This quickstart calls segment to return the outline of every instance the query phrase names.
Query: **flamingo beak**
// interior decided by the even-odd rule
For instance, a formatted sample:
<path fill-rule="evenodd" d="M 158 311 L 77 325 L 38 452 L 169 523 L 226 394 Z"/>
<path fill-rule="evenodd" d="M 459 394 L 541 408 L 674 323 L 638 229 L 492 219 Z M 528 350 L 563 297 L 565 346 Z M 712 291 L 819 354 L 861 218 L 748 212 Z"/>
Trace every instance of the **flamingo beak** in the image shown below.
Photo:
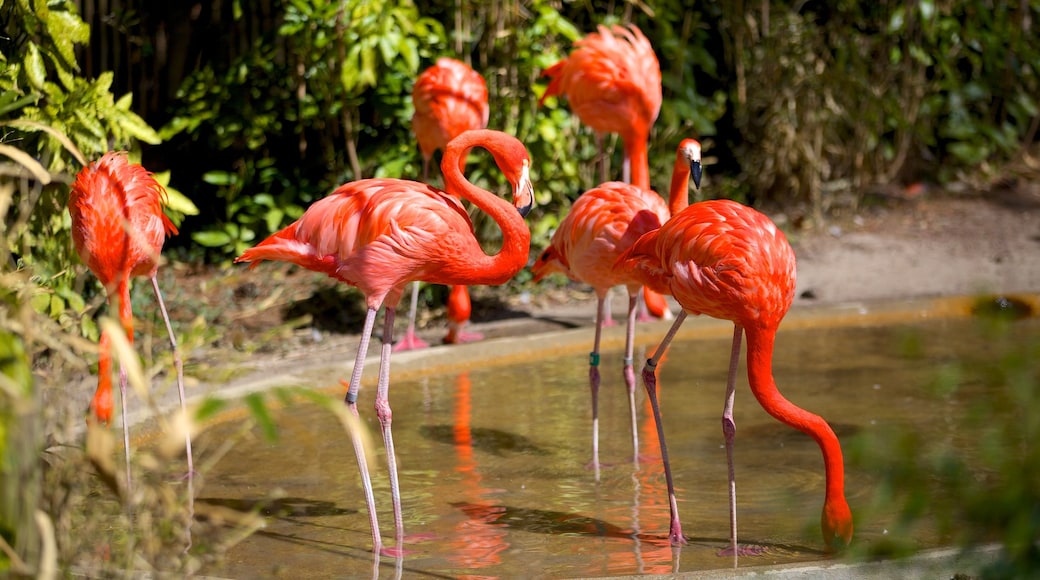
<path fill-rule="evenodd" d="M 513 203 L 523 218 L 526 217 L 533 207 L 534 203 L 534 199 L 533 186 L 530 180 L 529 173 L 529 162 L 525 158 L 521 171 L 521 175 L 517 182 L 514 190 Z"/>
<path fill-rule="evenodd" d="M 702 165 L 699 159 L 691 162 L 690 167 L 691 173 L 695 187 L 699 190 L 702 174 Z"/>

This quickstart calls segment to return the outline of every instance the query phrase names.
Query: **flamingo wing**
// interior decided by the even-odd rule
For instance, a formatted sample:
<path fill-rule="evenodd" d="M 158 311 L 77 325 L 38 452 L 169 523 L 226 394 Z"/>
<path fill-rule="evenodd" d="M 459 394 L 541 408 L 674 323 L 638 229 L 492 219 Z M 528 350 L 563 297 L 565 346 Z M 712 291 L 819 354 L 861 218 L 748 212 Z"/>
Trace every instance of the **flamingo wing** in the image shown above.
<path fill-rule="evenodd" d="M 476 244 L 472 225 L 464 208 L 457 199 L 433 187 L 413 181 L 394 179 L 367 179 L 346 184 L 312 205 L 301 218 L 242 254 L 235 262 L 257 262 L 263 260 L 278 260 L 292 262 L 312 270 L 321 272 L 359 288 L 368 298 L 370 303 L 379 304 L 393 290 L 395 295 L 408 281 L 432 278 L 449 252 L 445 249 Z"/>
<path fill-rule="evenodd" d="M 796 276 L 794 253 L 782 232 L 765 215 L 731 200 L 713 200 L 692 205 L 675 216 L 656 232 L 642 236 L 620 260 L 642 272 L 641 276 L 652 289 L 665 288 L 690 312 L 738 322 L 746 326 L 753 323 L 778 324 L 793 302 Z"/>
<path fill-rule="evenodd" d="M 600 26 L 597 32 L 589 34 L 576 42 L 575 49 L 568 58 L 546 69 L 543 74 L 551 78 L 550 83 L 540 102 L 549 96 L 562 94 L 567 96 L 571 107 L 583 122 L 599 132 L 629 135 L 634 124 L 648 129 L 659 115 L 662 99 L 660 66 L 652 47 L 644 35 L 635 26 L 625 27 L 615 25 L 610 28 Z"/>
<path fill-rule="evenodd" d="M 484 78 L 466 64 L 452 58 L 440 58 L 433 66 L 425 70 L 418 78 L 413 88 L 412 98 L 415 109 L 412 121 L 415 134 L 424 156 L 431 157 L 435 150 L 444 148 L 450 140 L 466 130 L 486 128 L 489 120 L 488 90 Z"/>
<path fill-rule="evenodd" d="M 70 190 L 69 208 L 72 219 L 72 236 L 79 255 L 86 265 L 107 285 L 121 275 L 150 275 L 156 271 L 158 257 L 167 235 L 177 234 L 177 230 L 163 211 L 166 200 L 166 191 L 142 165 L 129 162 L 124 152 L 108 152 L 97 161 L 80 171 Z"/>
<path fill-rule="evenodd" d="M 607 182 L 582 194 L 575 202 L 567 216 L 554 234 L 550 246 L 557 262 L 567 265 L 563 271 L 573 278 L 604 290 L 615 285 L 636 283 L 626 272 L 613 268 L 618 256 L 645 233 L 657 229 L 668 217 L 667 207 L 657 194 L 622 182 Z"/>

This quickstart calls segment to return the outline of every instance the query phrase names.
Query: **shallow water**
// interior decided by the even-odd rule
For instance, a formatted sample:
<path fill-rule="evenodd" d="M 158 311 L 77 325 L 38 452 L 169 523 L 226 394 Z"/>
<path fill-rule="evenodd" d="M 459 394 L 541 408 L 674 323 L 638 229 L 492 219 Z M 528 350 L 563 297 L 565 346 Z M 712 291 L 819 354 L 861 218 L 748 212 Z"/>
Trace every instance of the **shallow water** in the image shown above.
<path fill-rule="evenodd" d="M 655 428 L 641 383 L 637 392 L 640 462 L 633 462 L 627 402 L 617 350 L 603 353 L 600 422 L 601 482 L 589 470 L 591 427 L 586 355 L 392 382 L 390 396 L 408 543 L 403 561 L 382 557 L 379 574 L 412 577 L 577 577 L 665 573 L 730 567 L 733 560 L 715 555 L 729 542 L 726 470 L 720 423 L 729 348 L 729 340 L 688 340 L 674 344 L 659 369 L 659 395 L 687 546 L 678 551 L 667 544 L 669 511 Z M 257 510 L 266 517 L 266 527 L 231 550 L 223 566 L 205 573 L 235 578 L 371 576 L 374 569 L 367 515 L 350 441 L 335 417 L 312 404 L 298 404 L 276 411 L 279 439 L 270 443 L 255 427 L 207 472 L 198 503 Z M 974 437 L 961 426 L 965 409 L 955 396 L 937 400 L 931 389 L 941 366 L 964 357 L 996 356 L 994 343 L 968 318 L 881 327 L 871 326 L 781 331 L 773 367 L 779 388 L 791 401 L 828 419 L 848 452 L 848 441 L 892 428 L 913 426 L 927 437 L 953 438 L 967 447 Z M 808 437 L 770 418 L 750 395 L 742 367 L 736 401 L 736 462 L 740 542 L 766 547 L 763 555 L 740 558 L 741 567 L 821 559 L 819 519 L 824 483 L 819 447 Z M 857 516 L 855 544 L 889 541 L 894 514 L 873 511 L 860 518 L 872 496 L 873 476 L 846 463 L 847 498 Z M 371 404 L 374 388 L 362 389 L 360 409 L 377 442 L 370 457 L 383 541 L 392 547 L 394 534 L 385 461 Z M 241 430 L 241 423 L 225 422 L 200 435 L 195 447 L 203 458 Z M 1014 322 L 1012 334 L 1040 338 L 1040 319 Z M 936 547 L 940 541 L 923 526 L 912 540 L 921 548 Z"/>

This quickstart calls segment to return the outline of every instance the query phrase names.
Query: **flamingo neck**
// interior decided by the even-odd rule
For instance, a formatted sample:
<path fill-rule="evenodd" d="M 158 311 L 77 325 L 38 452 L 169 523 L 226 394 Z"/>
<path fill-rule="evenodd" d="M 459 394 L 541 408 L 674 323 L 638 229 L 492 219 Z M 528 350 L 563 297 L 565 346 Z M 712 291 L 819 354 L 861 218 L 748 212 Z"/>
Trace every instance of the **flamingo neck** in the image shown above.
<path fill-rule="evenodd" d="M 675 216 L 684 209 L 689 206 L 689 190 L 690 168 L 689 162 L 681 156 L 677 155 L 673 167 L 668 200 L 670 215 Z"/>
<path fill-rule="evenodd" d="M 747 338 L 747 365 L 750 388 L 762 407 L 776 419 L 807 434 L 815 440 L 822 451 L 825 467 L 826 487 L 824 507 L 825 511 L 845 505 L 843 456 L 838 439 L 831 428 L 824 419 L 795 405 L 782 396 L 776 386 L 772 371 L 772 361 L 776 327 L 744 327 Z"/>
<path fill-rule="evenodd" d="M 637 133 L 623 138 L 624 151 L 626 160 L 630 167 L 631 177 L 630 183 L 635 186 L 645 190 L 651 190 L 649 170 L 647 143 L 647 135 Z"/>
<path fill-rule="evenodd" d="M 464 263 L 458 263 L 459 268 L 445 273 L 451 276 L 454 285 L 499 285 L 509 280 L 527 263 L 530 244 L 530 232 L 516 207 L 491 192 L 481 189 L 467 180 L 463 173 L 466 157 L 471 149 L 478 146 L 485 148 L 499 161 L 500 152 L 499 145 L 501 137 L 495 131 L 467 131 L 454 139 L 445 152 L 442 161 L 442 170 L 446 192 L 467 200 L 494 220 L 502 231 L 502 247 L 496 255 L 489 256 L 482 251 L 467 255 Z"/>

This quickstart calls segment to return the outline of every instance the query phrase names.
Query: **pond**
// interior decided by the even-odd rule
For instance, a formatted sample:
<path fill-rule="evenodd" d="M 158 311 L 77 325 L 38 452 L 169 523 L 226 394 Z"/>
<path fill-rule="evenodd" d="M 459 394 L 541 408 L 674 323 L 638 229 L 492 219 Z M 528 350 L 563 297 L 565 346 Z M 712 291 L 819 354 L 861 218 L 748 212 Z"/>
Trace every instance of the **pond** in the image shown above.
<path fill-rule="evenodd" d="M 404 559 L 382 558 L 377 571 L 386 576 L 403 573 L 407 577 L 582 577 L 671 573 L 730 567 L 733 560 L 716 555 L 728 543 L 727 475 L 720 423 L 730 337 L 716 332 L 711 339 L 688 338 L 674 343 L 659 369 L 659 394 L 687 547 L 673 549 L 668 543 L 668 502 L 654 423 L 644 390 L 638 392 L 640 462 L 633 461 L 628 402 L 620 372 L 620 350 L 604 351 L 600 397 L 600 482 L 590 469 L 591 429 L 587 355 L 579 352 L 502 366 L 482 367 L 390 382 L 407 542 Z M 781 328 L 773 367 L 779 388 L 791 401 L 826 418 L 846 448 L 846 495 L 856 517 L 855 545 L 891 542 L 895 510 L 865 510 L 874 494 L 875 474 L 848 464 L 850 442 L 895 428 L 913 428 L 925 438 L 955 439 L 970 455 L 974 437 L 963 424 L 967 411 L 958 394 L 937 396 L 931 386 L 949 361 L 999 356 L 992 338 L 971 318 L 939 318 L 903 323 Z M 350 441 L 336 417 L 316 405 L 300 403 L 274 411 L 279 433 L 274 442 L 230 419 L 205 431 L 195 444 L 202 459 L 229 441 L 238 441 L 207 473 L 197 503 L 260 511 L 267 526 L 230 550 L 222 566 L 204 573 L 234 578 L 371 576 L 374 565 L 366 509 Z M 812 439 L 768 417 L 750 394 L 742 366 L 735 407 L 739 541 L 765 547 L 762 555 L 740 558 L 741 567 L 824 559 L 819 524 L 824 484 L 821 454 Z M 362 388 L 359 407 L 377 445 L 369 455 L 384 542 L 393 546 L 393 524 L 385 463 L 372 406 L 374 387 Z M 1040 319 L 1028 318 L 1010 324 L 1015 340 L 1040 340 Z M 926 522 L 911 539 L 918 548 L 939 547 L 941 540 Z M 451 357 L 450 346 L 438 356 Z"/>

